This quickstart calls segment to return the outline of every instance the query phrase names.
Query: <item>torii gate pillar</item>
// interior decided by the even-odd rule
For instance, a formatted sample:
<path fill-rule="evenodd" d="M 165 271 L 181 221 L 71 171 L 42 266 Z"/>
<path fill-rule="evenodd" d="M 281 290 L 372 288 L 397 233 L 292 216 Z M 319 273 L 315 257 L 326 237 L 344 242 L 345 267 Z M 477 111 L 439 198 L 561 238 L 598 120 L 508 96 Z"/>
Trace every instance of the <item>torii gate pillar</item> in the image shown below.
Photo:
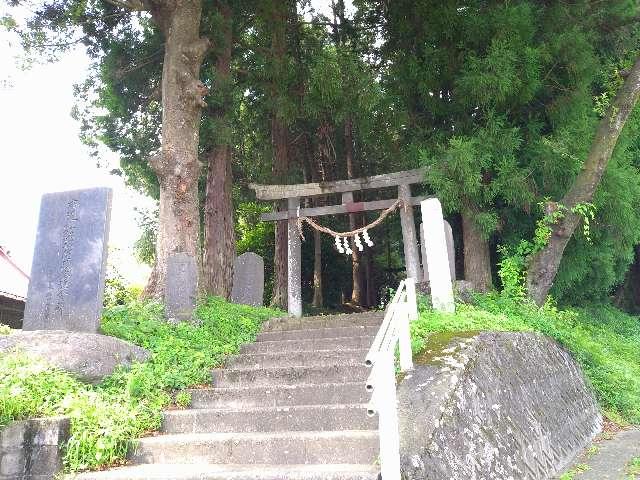
<path fill-rule="evenodd" d="M 297 227 L 297 212 L 300 205 L 300 197 L 288 198 L 288 212 L 289 214 L 288 225 L 288 315 L 300 318 L 302 314 L 301 277 L 301 241 Z"/>
<path fill-rule="evenodd" d="M 413 210 L 411 203 L 411 190 L 409 184 L 403 184 L 398 186 L 398 198 L 403 201 L 403 205 L 400 209 L 400 214 L 405 260 L 406 272 L 407 278 L 413 278 L 416 283 L 422 281 L 422 274 L 420 265 L 420 261 Z"/>

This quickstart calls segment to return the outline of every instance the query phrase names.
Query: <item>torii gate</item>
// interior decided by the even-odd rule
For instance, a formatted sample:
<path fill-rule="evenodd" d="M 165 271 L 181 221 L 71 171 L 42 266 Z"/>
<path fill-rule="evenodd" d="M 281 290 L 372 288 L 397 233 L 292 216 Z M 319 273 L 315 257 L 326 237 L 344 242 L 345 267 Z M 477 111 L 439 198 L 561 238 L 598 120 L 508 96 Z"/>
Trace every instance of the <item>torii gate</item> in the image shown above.
<path fill-rule="evenodd" d="M 264 214 L 260 217 L 262 221 L 288 221 L 288 311 L 290 316 L 302 317 L 301 274 L 301 241 L 297 220 L 302 217 L 313 217 L 390 209 L 400 200 L 400 214 L 407 276 L 419 281 L 423 278 L 414 221 L 413 206 L 422 205 L 423 226 L 428 224 L 435 228 L 426 242 L 427 246 L 434 254 L 427 257 L 432 286 L 432 294 L 436 294 L 433 276 L 439 278 L 445 269 L 446 280 L 443 290 L 443 310 L 451 310 L 453 305 L 453 296 L 446 249 L 442 213 L 439 201 L 431 197 L 411 197 L 411 185 L 423 182 L 427 170 L 423 168 L 355 179 L 326 182 L 288 185 L 267 185 L 249 184 L 250 188 L 256 192 L 257 199 L 271 201 L 287 199 L 289 209 Z M 363 202 L 353 202 L 353 191 L 385 188 L 398 186 L 398 197 L 394 199 Z M 301 198 L 342 193 L 342 204 L 310 208 L 300 208 Z"/>

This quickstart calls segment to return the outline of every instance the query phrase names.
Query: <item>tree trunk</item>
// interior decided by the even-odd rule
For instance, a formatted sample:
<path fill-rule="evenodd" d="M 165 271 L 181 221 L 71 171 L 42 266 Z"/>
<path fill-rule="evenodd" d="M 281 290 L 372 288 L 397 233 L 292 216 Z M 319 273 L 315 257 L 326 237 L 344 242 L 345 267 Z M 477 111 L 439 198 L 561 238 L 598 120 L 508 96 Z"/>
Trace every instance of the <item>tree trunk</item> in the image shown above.
<path fill-rule="evenodd" d="M 366 289 L 366 302 L 364 306 L 370 308 L 376 306 L 377 303 L 376 290 L 373 273 L 374 274 L 373 254 L 370 248 L 364 255 L 364 273 Z"/>
<path fill-rule="evenodd" d="M 231 294 L 233 279 L 233 269 L 235 257 L 235 236 L 233 215 L 231 153 L 230 139 L 225 138 L 209 152 L 204 215 L 204 285 L 207 293 L 229 299 Z M 212 113 L 216 120 L 217 125 L 228 126 L 228 117 L 230 106 L 231 63 L 233 39 L 232 32 L 232 11 L 226 2 L 220 2 L 218 7 L 223 20 L 221 27 L 223 43 L 217 47 L 216 73 L 214 87 L 223 98 L 221 106 Z"/>
<path fill-rule="evenodd" d="M 209 169 L 207 174 L 205 208 L 204 278 L 206 293 L 219 296 L 229 299 L 231 293 L 233 278 L 233 269 L 236 252 L 235 247 L 234 217 L 233 213 L 232 192 L 231 149 L 230 145 L 219 145 L 214 148 L 209 157 Z"/>
<path fill-rule="evenodd" d="M 640 245 L 637 245 L 634 250 L 635 252 L 634 260 L 625 276 L 624 282 L 617 289 L 614 299 L 614 304 L 619 308 L 633 314 L 638 314 L 640 311 Z"/>
<path fill-rule="evenodd" d="M 357 248 L 352 248 L 352 289 L 351 302 L 361 306 L 365 303 L 364 296 L 363 274 L 361 266 L 361 254 Z M 345 158 L 348 179 L 355 178 L 354 156 L 353 147 L 353 122 L 351 116 L 346 117 L 344 127 Z M 360 216 L 353 213 L 349 213 L 349 220 L 350 230 L 358 229 Z"/>
<path fill-rule="evenodd" d="M 275 183 L 286 183 L 289 165 L 289 133 L 285 115 L 281 106 L 282 102 L 280 98 L 287 73 L 286 62 L 287 47 L 286 40 L 286 31 L 287 21 L 291 6 L 289 1 L 274 1 L 268 6 L 269 11 L 267 18 L 271 26 L 271 45 L 270 58 L 272 74 L 270 89 L 270 94 L 273 107 L 271 114 L 271 136 L 273 155 L 273 175 Z M 288 302 L 288 221 L 278 221 L 275 227 L 274 278 L 274 282 L 271 305 L 286 309 Z M 286 202 L 281 202 L 280 208 L 287 209 Z"/>
<path fill-rule="evenodd" d="M 313 287 L 313 299 L 312 303 L 315 308 L 323 308 L 323 293 L 322 270 L 322 253 L 321 246 L 322 242 L 321 233 L 314 229 L 314 264 Z"/>
<path fill-rule="evenodd" d="M 288 221 L 277 221 L 275 227 L 274 277 L 274 284 L 271 305 L 285 309 L 288 307 Z M 271 128 L 274 160 L 273 171 L 273 175 L 276 183 L 287 183 L 283 181 L 286 177 L 288 162 L 288 129 L 281 120 L 273 117 Z M 280 209 L 287 209 L 286 202 L 280 202 Z"/>
<path fill-rule="evenodd" d="M 527 294 L 538 306 L 543 304 L 553 283 L 566 247 L 580 221 L 580 216 L 571 211 L 577 204 L 591 201 L 612 155 L 619 136 L 640 95 L 640 58 L 638 58 L 617 95 L 607 114 L 600 122 L 588 156 L 581 170 L 570 189 L 560 203 L 566 210 L 564 215 L 552 227 L 552 231 L 548 244 L 540 251 L 532 257 L 527 274 Z"/>
<path fill-rule="evenodd" d="M 474 219 L 476 215 L 472 208 L 465 208 L 462 212 L 464 259 L 464 270 L 465 280 L 471 282 L 475 290 L 481 292 L 487 292 L 492 286 L 492 281 L 489 242 L 482 235 Z"/>
<path fill-rule="evenodd" d="M 209 47 L 209 41 L 199 35 L 202 0 L 183 0 L 179 2 L 156 3 L 150 13 L 164 35 L 165 47 L 162 80 L 162 103 L 163 107 L 161 152 L 149 161 L 158 178 L 160 190 L 159 226 L 156 247 L 156 262 L 149 282 L 145 290 L 145 295 L 161 299 L 164 295 L 168 255 L 175 253 L 187 253 L 199 260 L 199 223 L 198 182 L 199 174 L 198 151 L 201 109 L 205 104 L 202 98 L 208 90 L 199 80 L 199 72 L 205 54 Z"/>

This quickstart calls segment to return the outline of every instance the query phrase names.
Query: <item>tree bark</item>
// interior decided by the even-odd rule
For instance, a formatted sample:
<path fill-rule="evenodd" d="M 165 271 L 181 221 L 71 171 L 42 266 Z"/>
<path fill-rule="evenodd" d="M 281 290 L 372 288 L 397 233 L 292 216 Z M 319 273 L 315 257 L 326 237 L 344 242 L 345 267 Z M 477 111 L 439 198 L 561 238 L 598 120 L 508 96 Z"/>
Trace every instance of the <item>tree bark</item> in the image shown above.
<path fill-rule="evenodd" d="M 476 214 L 473 208 L 469 207 L 463 209 L 462 214 L 464 258 L 464 270 L 465 280 L 471 282 L 475 290 L 481 292 L 486 292 L 492 288 L 492 281 L 489 242 L 484 238 L 474 219 Z"/>
<path fill-rule="evenodd" d="M 209 154 L 204 215 L 204 285 L 207 293 L 229 299 L 231 294 L 233 279 L 233 269 L 236 252 L 233 214 L 231 152 L 230 139 L 224 137 L 222 142 L 218 142 Z M 233 39 L 232 28 L 232 12 L 227 2 L 220 2 L 218 7 L 223 20 L 221 27 L 223 43 L 217 47 L 216 72 L 214 87 L 223 97 L 222 105 L 212 113 L 216 120 L 216 124 L 228 126 L 228 117 L 230 106 L 231 63 Z"/>
<path fill-rule="evenodd" d="M 331 128 L 326 122 L 322 122 L 316 132 L 316 152 L 314 166 L 312 173 L 312 181 L 319 182 L 323 182 L 329 180 L 328 174 L 330 173 L 331 158 L 330 137 Z M 313 306 L 319 308 L 323 307 L 323 289 L 322 272 L 323 268 L 322 263 L 322 246 L 321 233 L 314 229 L 314 250 L 313 299 Z M 327 206 L 327 197 L 324 196 L 314 197 L 314 206 L 319 207 Z"/>
<path fill-rule="evenodd" d="M 152 17 L 164 35 L 165 47 L 162 80 L 162 103 L 163 107 L 161 152 L 150 159 L 150 165 L 158 177 L 160 192 L 159 225 L 156 247 L 156 262 L 145 292 L 147 297 L 163 298 L 165 285 L 168 256 L 173 253 L 187 253 L 199 260 L 199 225 L 198 182 L 199 174 L 198 151 L 201 110 L 205 103 L 202 97 L 207 93 L 207 88 L 199 81 L 199 72 L 205 54 L 209 47 L 209 41 L 199 35 L 202 5 L 200 0 L 184 0 L 177 2 L 153 2 L 151 10 Z"/>
<path fill-rule="evenodd" d="M 273 173 L 274 181 L 279 184 L 286 183 L 289 165 L 289 131 L 286 121 L 285 114 L 280 106 L 282 102 L 280 98 L 286 74 L 286 56 L 287 52 L 286 33 L 287 22 L 291 6 L 289 1 L 272 1 L 267 18 L 271 25 L 271 62 L 272 76 L 270 88 L 270 93 L 273 104 L 271 123 L 271 136 L 273 155 Z M 275 227 L 274 278 L 274 284 L 271 305 L 286 309 L 288 301 L 288 221 L 278 221 Z M 281 208 L 287 209 L 286 202 L 282 202 Z"/>
<path fill-rule="evenodd" d="M 274 284 L 271 305 L 286 309 L 288 301 L 288 221 L 277 221 L 275 227 L 274 277 Z M 274 178 L 277 183 L 286 183 L 282 181 L 286 176 L 288 165 L 288 128 L 284 125 L 283 121 L 274 117 L 271 122 L 271 126 L 273 153 L 273 174 Z M 287 209 L 286 202 L 278 202 L 281 209 Z"/>
<path fill-rule="evenodd" d="M 548 244 L 531 258 L 527 275 L 527 295 L 539 306 L 544 303 L 555 278 L 565 249 L 582 218 L 571 211 L 577 204 L 591 201 L 604 173 L 615 148 L 619 136 L 640 95 L 640 57 L 635 63 L 605 116 L 600 122 L 588 156 L 573 184 L 560 203 L 566 210 L 563 215 L 552 227 L 552 231 Z"/>
<path fill-rule="evenodd" d="M 365 291 L 363 283 L 363 274 L 361 262 L 361 254 L 357 248 L 352 248 L 352 290 L 351 301 L 353 304 L 363 306 L 365 297 Z M 345 155 L 345 159 L 347 170 L 347 175 L 348 179 L 354 179 L 356 174 L 354 162 L 353 139 L 353 121 L 349 114 L 345 120 L 344 129 Z M 358 228 L 361 216 L 354 213 L 349 213 L 349 219 L 350 231 Z"/>

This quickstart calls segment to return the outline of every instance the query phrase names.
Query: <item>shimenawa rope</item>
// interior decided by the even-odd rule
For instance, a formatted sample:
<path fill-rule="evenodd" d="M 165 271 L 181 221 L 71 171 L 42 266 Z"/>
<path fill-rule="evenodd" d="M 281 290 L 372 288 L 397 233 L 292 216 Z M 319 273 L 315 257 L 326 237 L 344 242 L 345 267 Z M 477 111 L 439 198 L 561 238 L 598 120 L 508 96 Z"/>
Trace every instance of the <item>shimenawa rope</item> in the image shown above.
<path fill-rule="evenodd" d="M 321 225 L 317 224 L 315 221 L 308 217 L 302 216 L 297 218 L 297 227 L 301 238 L 305 240 L 303 232 L 303 223 L 306 223 L 318 231 L 325 233 L 334 237 L 350 237 L 364 232 L 375 227 L 384 221 L 386 217 L 392 213 L 398 208 L 402 206 L 403 202 L 401 199 L 398 199 L 388 208 L 381 213 L 378 219 L 363 227 L 347 232 L 337 232 Z"/>

